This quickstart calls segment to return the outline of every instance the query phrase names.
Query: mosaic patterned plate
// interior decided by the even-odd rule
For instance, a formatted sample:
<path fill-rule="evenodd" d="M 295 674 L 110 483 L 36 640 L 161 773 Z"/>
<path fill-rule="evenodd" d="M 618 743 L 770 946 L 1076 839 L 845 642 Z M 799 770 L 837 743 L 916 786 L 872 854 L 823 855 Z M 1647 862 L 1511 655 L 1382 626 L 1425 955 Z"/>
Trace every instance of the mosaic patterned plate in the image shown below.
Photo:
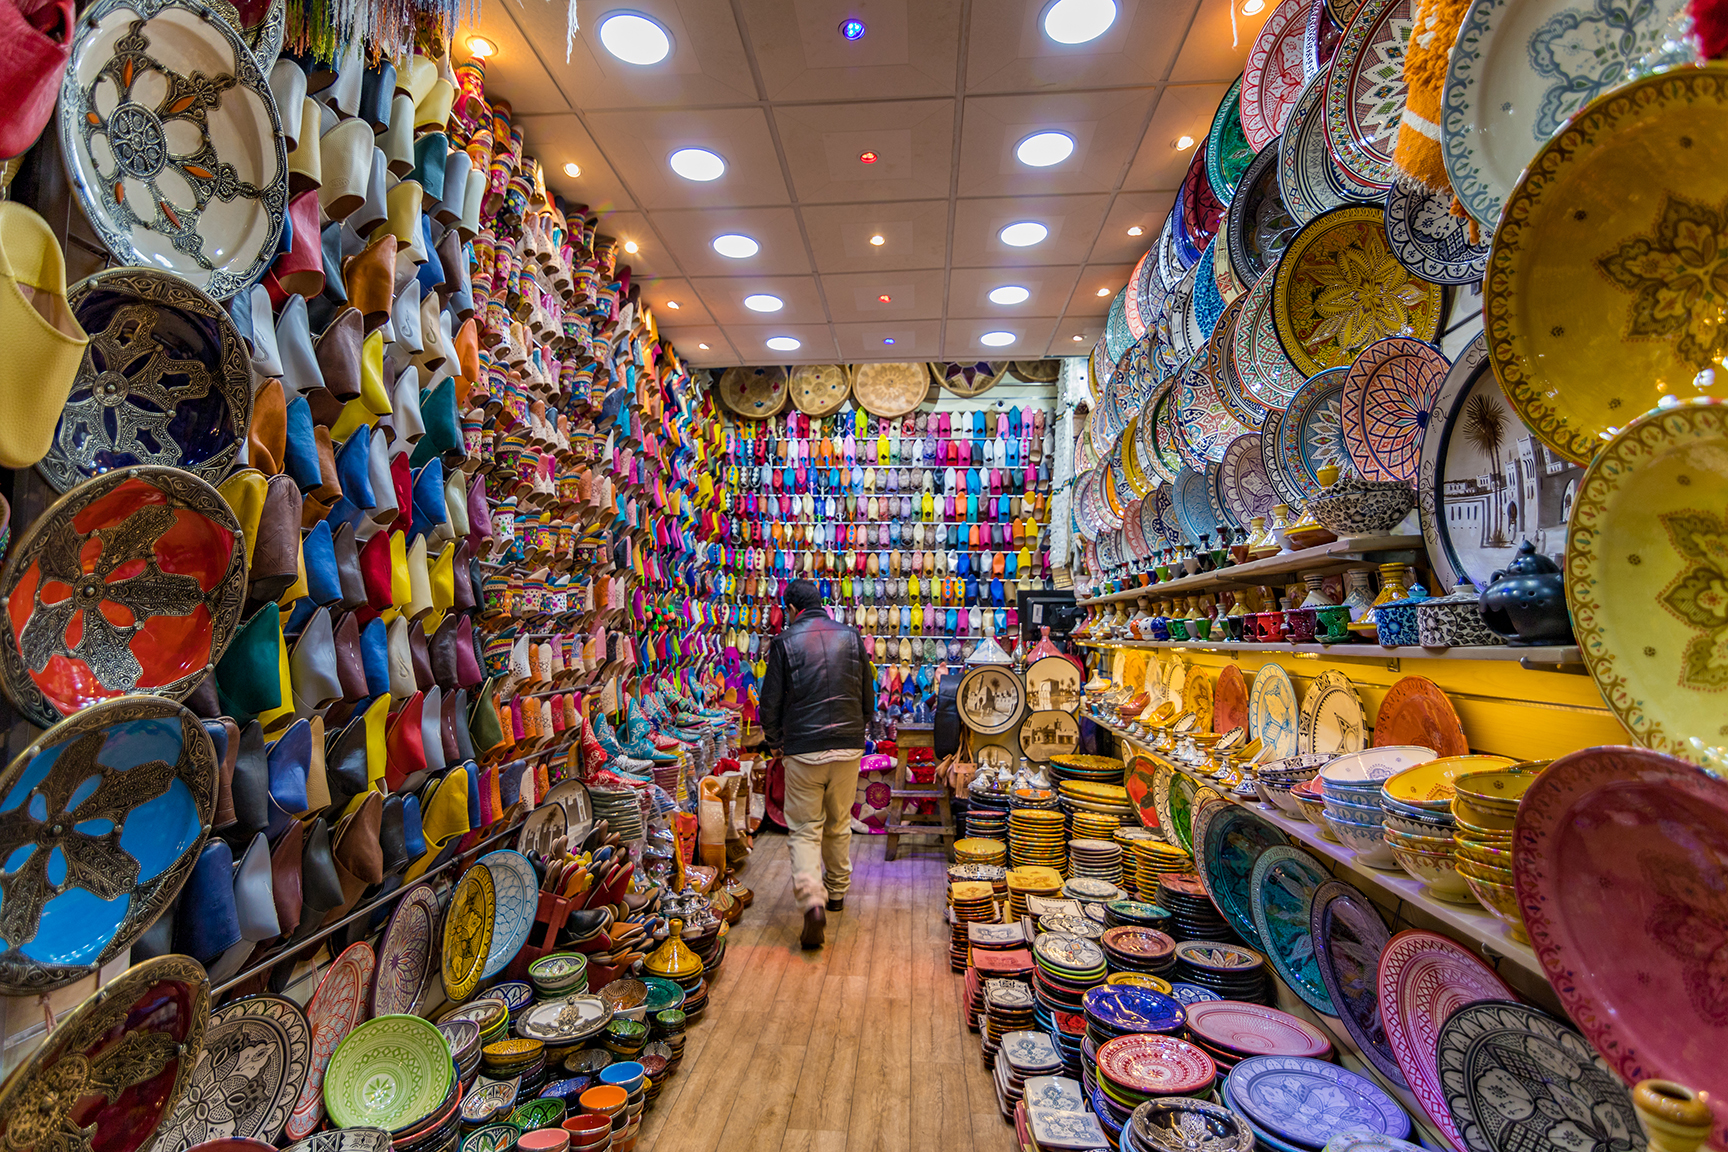
<path fill-rule="evenodd" d="M 378 945 L 370 1005 L 371 1015 L 378 1016 L 411 1012 L 433 968 L 433 945 L 439 918 L 438 902 L 435 890 L 429 882 L 420 882 L 400 897 Z"/>
<path fill-rule="evenodd" d="M 1171 349 L 1179 363 L 1185 364 L 1204 344 L 1203 340 L 1198 342 L 1193 338 L 1198 335 L 1197 325 L 1192 323 L 1194 289 L 1204 262 L 1197 260 L 1187 270 L 1170 297 L 1169 332 Z"/>
<path fill-rule="evenodd" d="M 1388 191 L 1385 202 L 1387 238 L 1396 259 L 1415 276 L 1432 283 L 1450 285 L 1472 284 L 1483 278 L 1489 254 L 1491 233 L 1484 233 L 1478 243 L 1470 240 L 1470 221 L 1451 214 L 1451 192 L 1436 193 L 1400 175 Z"/>
<path fill-rule="evenodd" d="M 1268 663 L 1256 672 L 1250 689 L 1249 706 L 1252 738 L 1261 740 L 1267 750 L 1264 759 L 1268 761 L 1288 758 L 1297 754 L 1299 717 L 1300 711 L 1294 686 L 1287 672 L 1277 663 Z"/>
<path fill-rule="evenodd" d="M 1197 848 L 1195 855 L 1212 898 L 1240 937 L 1252 947 L 1263 949 L 1253 914 L 1252 881 L 1256 861 L 1267 849 L 1289 845 L 1289 838 L 1286 834 L 1247 808 L 1239 805 L 1228 804 L 1207 823 L 1205 842 Z"/>
<path fill-rule="evenodd" d="M 1240 75 L 1233 83 L 1215 112 L 1206 142 L 1207 173 L 1212 189 L 1221 202 L 1228 204 L 1256 151 L 1247 144 L 1240 117 L 1240 93 L 1243 79 Z"/>
<path fill-rule="evenodd" d="M 7 861 L 4 916 L 0 917 L 0 991 L 13 996 L 37 995 L 83 979 L 123 952 L 171 906 L 200 855 L 215 807 L 216 761 L 212 745 L 195 715 L 173 702 L 153 697 L 129 697 L 93 705 L 37 737 L 0 772 L 0 798 L 9 817 L 0 840 L 0 858 Z"/>
<path fill-rule="evenodd" d="M 1175 1037 L 1152 1034 L 1137 1034 L 1117 1037 L 1098 1047 L 1097 1066 L 1101 1076 L 1131 1092 L 1164 1096 L 1206 1091 L 1216 1076 L 1216 1064 L 1199 1046 Z"/>
<path fill-rule="evenodd" d="M 1198 546 L 1208 543 L 1216 544 L 1218 527 L 1211 505 L 1208 482 L 1204 473 L 1185 468 L 1178 477 L 1175 487 L 1173 502 L 1178 522 L 1182 528 L 1182 534 Z"/>
<path fill-rule="evenodd" d="M 1263 852 L 1254 863 L 1249 888 L 1250 904 L 1256 931 L 1269 960 L 1284 982 L 1314 1009 L 1328 1015 L 1338 1015 L 1316 961 L 1314 939 L 1309 927 L 1315 893 L 1330 877 L 1321 862 L 1300 849 L 1279 845 Z"/>
<path fill-rule="evenodd" d="M 1240 1061 L 1230 1073 L 1229 1096 L 1256 1124 L 1281 1139 L 1305 1141 L 1312 1146 L 1322 1145 L 1337 1133 L 1363 1127 L 1400 1139 L 1410 1134 L 1411 1120 L 1400 1105 L 1366 1078 L 1334 1064 L 1306 1057 L 1256 1056 Z"/>
<path fill-rule="evenodd" d="M 1196 260 L 1217 233 L 1223 218 L 1224 206 L 1213 190 L 1207 172 L 1206 158 L 1203 146 L 1191 160 L 1188 171 L 1178 193 L 1186 243 L 1196 252 Z"/>
<path fill-rule="evenodd" d="M 1441 317 L 1442 289 L 1413 276 L 1395 257 L 1388 246 L 1384 209 L 1376 204 L 1338 208 L 1307 223 L 1290 242 L 1276 270 L 1269 308 L 1281 345 L 1298 371 L 1307 376 L 1350 363 L 1363 348 L 1387 336 L 1404 336 L 1429 342 L 1437 336 Z"/>
<path fill-rule="evenodd" d="M 1176 407 L 1173 389 L 1166 392 L 1155 408 L 1154 446 L 1160 470 L 1168 474 L 1172 482 L 1184 465 L 1177 446 Z M 1171 378 L 1166 384 L 1174 385 L 1175 379 Z"/>
<path fill-rule="evenodd" d="M 1328 149 L 1323 108 L 1327 74 L 1322 72 L 1311 78 L 1294 107 L 1278 144 L 1278 180 L 1282 201 L 1297 226 L 1303 225 L 1324 212 L 1353 203 L 1366 203 L 1382 199 L 1379 191 L 1362 187 L 1342 174 Z"/>
<path fill-rule="evenodd" d="M 157 1132 L 152 1152 L 178 1152 L 206 1141 L 236 1138 L 273 1142 L 285 1126 L 310 1069 L 311 1031 L 306 1015 L 295 1002 L 272 994 L 235 1001 L 213 1012 L 206 1030 L 204 1047 L 192 1071 L 191 1078 L 172 1115 Z"/>
<path fill-rule="evenodd" d="M 1176 417 L 1182 441 L 1201 464 L 1221 462 L 1228 444 L 1249 430 L 1236 420 L 1222 400 L 1212 380 L 1203 369 L 1203 362 L 1197 357 L 1179 377 L 1175 391 Z"/>
<path fill-rule="evenodd" d="M 1268 410 L 1248 394 L 1234 361 L 1234 344 L 1237 326 L 1245 301 L 1245 294 L 1240 294 L 1226 306 L 1208 344 L 1207 371 L 1222 403 L 1233 418 L 1246 430 L 1257 431 L 1264 422 Z"/>
<path fill-rule="evenodd" d="M 339 1126 L 371 1126 L 394 1130 L 430 1116 L 449 1095 L 454 1071 L 450 1051 L 441 1032 L 430 1022 L 412 1015 L 390 1015 L 370 1020 L 354 1029 L 331 1058 L 325 1089 L 331 1120 Z"/>
<path fill-rule="evenodd" d="M 442 936 L 441 974 L 447 997 L 458 1004 L 473 994 L 489 956 L 495 918 L 495 897 L 493 876 L 489 869 L 470 867 L 459 882 L 446 910 Z"/>
<path fill-rule="evenodd" d="M 1377 987 L 1379 959 L 1391 937 L 1375 907 L 1363 893 L 1345 882 L 1330 880 L 1322 882 L 1311 897 L 1310 928 L 1316 965 L 1337 1015 L 1366 1059 L 1395 1086 L 1407 1087 L 1381 1019 Z"/>
<path fill-rule="evenodd" d="M 305 1139 L 325 1118 L 324 1078 L 334 1054 L 342 1042 L 366 1015 L 366 1001 L 375 964 L 375 954 L 370 944 L 363 941 L 349 947 L 330 965 L 307 1006 L 307 1017 L 311 1030 L 310 1063 L 304 1083 L 284 1130 L 290 1140 Z"/>
<path fill-rule="evenodd" d="M 1276 139 L 1283 130 L 1291 108 L 1305 81 L 1302 44 L 1307 14 L 1307 0 L 1283 0 L 1266 19 L 1250 47 L 1240 85 L 1240 112 L 1242 129 L 1248 146 L 1258 152 Z"/>
<path fill-rule="evenodd" d="M 1350 19 L 1329 68 L 1322 108 L 1329 150 L 1347 178 L 1368 189 L 1383 190 L 1390 186 L 1395 173 L 1392 156 L 1407 94 L 1403 62 L 1414 27 L 1413 0 L 1366 0 Z"/>
<path fill-rule="evenodd" d="M 1141 287 L 1147 272 L 1147 265 L 1152 256 L 1150 248 L 1135 265 L 1123 290 L 1124 304 L 1124 321 L 1132 337 L 1137 340 L 1144 336 L 1148 328 L 1148 313 L 1143 311 L 1145 297 L 1141 295 Z"/>
<path fill-rule="evenodd" d="M 1318 478 L 1318 469 L 1330 464 L 1348 471 L 1350 462 L 1342 425 L 1343 386 L 1347 369 L 1336 368 L 1312 377 L 1300 389 L 1285 411 L 1271 413 L 1259 433 L 1263 463 L 1275 489 L 1292 508 L 1302 506 L 1325 489 Z"/>
<path fill-rule="evenodd" d="M 1238 281 L 1250 286 L 1275 265 L 1299 225 L 1285 206 L 1278 184 L 1278 148 L 1273 145 L 1260 150 L 1245 173 L 1227 214 L 1225 233 L 1231 270 Z"/>
<path fill-rule="evenodd" d="M 1253 517 L 1270 517 L 1272 507 L 1281 501 L 1265 469 L 1258 433 L 1250 433 L 1237 438 L 1227 447 L 1224 461 L 1220 466 L 1221 484 L 1233 516 L 1244 528 L 1251 528 Z"/>
<path fill-rule="evenodd" d="M 1344 375 L 1341 412 L 1344 446 L 1357 474 L 1372 481 L 1414 481 L 1418 475 L 1423 442 L 1428 426 L 1432 423 L 1435 401 L 1451 365 L 1434 345 L 1403 337 L 1390 337 L 1369 346 L 1359 354 Z"/>
<path fill-rule="evenodd" d="M 1300 753 L 1340 754 L 1360 751 L 1367 746 L 1365 717 L 1361 701 L 1354 684 L 1343 673 L 1328 669 L 1313 680 L 1303 698 L 1299 720 L 1298 749 Z"/>
<path fill-rule="evenodd" d="M 488 979 L 502 971 L 516 955 L 527 939 L 534 922 L 538 905 L 538 879 L 533 867 L 521 853 L 508 849 L 487 854 L 477 862 L 491 870 L 494 895 L 494 926 L 482 979 Z"/>
<path fill-rule="evenodd" d="M 1336 21 L 1324 0 L 1313 0 L 1309 7 L 1303 38 L 1303 56 L 1304 72 L 1309 81 L 1327 70 L 1341 40 L 1344 26 Z M 1287 134 L 1292 127 L 1288 119 L 1285 128 Z"/>
<path fill-rule="evenodd" d="M 1272 313 L 1273 288 L 1279 270 L 1273 269 L 1263 274 L 1244 295 L 1232 338 L 1232 364 L 1247 396 L 1270 412 L 1285 409 L 1307 379 L 1284 351 Z"/>

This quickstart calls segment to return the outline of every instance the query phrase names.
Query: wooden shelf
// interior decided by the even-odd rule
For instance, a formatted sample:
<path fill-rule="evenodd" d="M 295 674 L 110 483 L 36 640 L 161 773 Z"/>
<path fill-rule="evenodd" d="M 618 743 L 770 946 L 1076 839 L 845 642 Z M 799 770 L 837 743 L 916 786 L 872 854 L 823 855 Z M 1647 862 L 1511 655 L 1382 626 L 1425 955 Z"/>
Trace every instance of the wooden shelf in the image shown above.
<path fill-rule="evenodd" d="M 1263 583 L 1269 577 L 1303 571 L 1333 572 L 1352 567 L 1368 566 L 1382 561 L 1366 559 L 1376 554 L 1410 552 L 1412 560 L 1426 548 L 1422 535 L 1342 537 L 1330 543 L 1298 551 L 1279 554 L 1243 564 L 1077 601 L 1080 606 L 1132 601 L 1143 596 L 1154 598 L 1178 594 L 1189 594 L 1219 588 Z"/>
<path fill-rule="evenodd" d="M 1224 654 L 1235 652 L 1277 653 L 1378 661 L 1406 659 L 1438 659 L 1516 662 L 1531 670 L 1570 670 L 1584 673 L 1586 669 L 1578 646 L 1514 646 L 1510 645 L 1439 648 L 1342 643 L 1329 645 L 1314 643 L 1307 644 L 1215 641 L 1074 640 L 1075 645 L 1109 650 L 1177 648 Z"/>

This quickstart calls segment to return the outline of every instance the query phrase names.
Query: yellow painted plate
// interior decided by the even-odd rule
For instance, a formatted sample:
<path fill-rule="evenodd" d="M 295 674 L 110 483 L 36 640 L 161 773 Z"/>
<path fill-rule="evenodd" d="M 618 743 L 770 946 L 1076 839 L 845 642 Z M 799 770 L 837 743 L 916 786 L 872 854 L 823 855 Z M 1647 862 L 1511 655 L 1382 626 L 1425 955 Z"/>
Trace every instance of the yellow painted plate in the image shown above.
<path fill-rule="evenodd" d="M 453 1002 L 461 1002 L 473 993 L 480 979 L 489 953 L 495 912 L 495 895 L 492 876 L 488 868 L 477 865 L 469 868 L 458 884 L 446 913 L 441 962 L 441 973 L 447 997 Z"/>
<path fill-rule="evenodd" d="M 1675 68 L 1630 82 L 1589 103 L 1536 154 L 1506 204 L 1484 278 L 1484 319 L 1493 371 L 1521 418 L 1551 448 L 1576 462 L 1588 463 L 1608 436 L 1667 397 L 1728 396 L 1728 209 L 1728 67 Z M 1714 369 L 1714 381 L 1698 381 L 1704 369 Z"/>
<path fill-rule="evenodd" d="M 1566 561 L 1566 597 L 1583 657 L 1603 697 L 1639 744 L 1702 764 L 1706 759 L 1689 742 L 1694 736 L 1707 748 L 1728 744 L 1724 689 L 1728 687 L 1728 472 L 1728 401 L 1702 399 L 1642 416 L 1608 442 L 1583 474 L 1573 512 Z"/>
<path fill-rule="evenodd" d="M 1507 757 L 1487 755 L 1468 755 L 1435 759 L 1406 769 L 1387 779 L 1382 786 L 1385 794 L 1398 801 L 1416 806 L 1447 808 L 1456 794 L 1452 783 L 1458 776 L 1470 773 L 1492 771 L 1509 767 L 1517 761 Z"/>
<path fill-rule="evenodd" d="M 1196 666 L 1187 675 L 1182 692 L 1183 709 L 1194 714 L 1198 722 L 1199 731 L 1211 733 L 1214 708 L 1214 679 L 1205 670 Z"/>
<path fill-rule="evenodd" d="M 1416 277 L 1393 255 L 1386 235 L 1384 208 L 1375 204 L 1339 207 L 1314 218 L 1296 234 L 1279 260 L 1272 288 L 1271 314 L 1283 350 L 1304 376 L 1351 364 L 1362 349 L 1383 338 L 1399 335 L 1430 342 L 1437 335 L 1441 318 L 1442 288 Z"/>
<path fill-rule="evenodd" d="M 1062 781 L 1060 789 L 1064 795 L 1072 795 L 1095 800 L 1121 803 L 1127 801 L 1127 789 L 1121 786 L 1087 781 Z"/>

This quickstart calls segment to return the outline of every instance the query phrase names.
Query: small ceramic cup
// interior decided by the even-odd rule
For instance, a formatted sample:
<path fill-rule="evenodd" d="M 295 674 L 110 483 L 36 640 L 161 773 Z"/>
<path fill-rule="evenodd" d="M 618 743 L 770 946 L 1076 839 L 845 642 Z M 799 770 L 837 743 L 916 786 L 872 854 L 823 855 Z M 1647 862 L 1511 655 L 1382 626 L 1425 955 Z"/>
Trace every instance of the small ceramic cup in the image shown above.
<path fill-rule="evenodd" d="M 585 1113 L 604 1116 L 611 1118 L 621 1113 L 628 1099 L 628 1092 L 623 1088 L 615 1085 L 603 1084 L 589 1089 L 583 1093 L 579 1099 L 579 1104 Z"/>
<path fill-rule="evenodd" d="M 586 1114 L 565 1120 L 562 1126 L 569 1135 L 571 1152 L 602 1152 L 610 1147 L 613 1124 L 608 1116 L 593 1114 Z"/>
<path fill-rule="evenodd" d="M 1342 604 L 1315 609 L 1316 623 L 1315 634 L 1318 641 L 1322 643 L 1336 643 L 1349 641 L 1352 637 L 1349 630 L 1350 618 L 1350 609 Z"/>

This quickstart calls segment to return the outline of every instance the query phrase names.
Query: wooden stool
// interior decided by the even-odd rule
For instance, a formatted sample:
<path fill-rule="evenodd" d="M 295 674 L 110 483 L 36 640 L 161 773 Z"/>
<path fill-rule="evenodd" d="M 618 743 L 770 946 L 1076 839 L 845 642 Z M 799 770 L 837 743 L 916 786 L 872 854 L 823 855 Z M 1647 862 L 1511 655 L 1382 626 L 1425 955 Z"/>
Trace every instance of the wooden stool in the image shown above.
<path fill-rule="evenodd" d="M 886 831 L 885 859 L 891 861 L 897 858 L 899 836 L 903 835 L 940 836 L 945 856 L 950 858 L 955 834 L 949 791 L 945 781 L 924 787 L 907 787 L 908 750 L 915 747 L 933 748 L 933 725 L 901 724 L 898 729 L 897 754 Z M 907 800 L 930 800 L 936 803 L 938 813 L 906 816 L 904 810 Z"/>

